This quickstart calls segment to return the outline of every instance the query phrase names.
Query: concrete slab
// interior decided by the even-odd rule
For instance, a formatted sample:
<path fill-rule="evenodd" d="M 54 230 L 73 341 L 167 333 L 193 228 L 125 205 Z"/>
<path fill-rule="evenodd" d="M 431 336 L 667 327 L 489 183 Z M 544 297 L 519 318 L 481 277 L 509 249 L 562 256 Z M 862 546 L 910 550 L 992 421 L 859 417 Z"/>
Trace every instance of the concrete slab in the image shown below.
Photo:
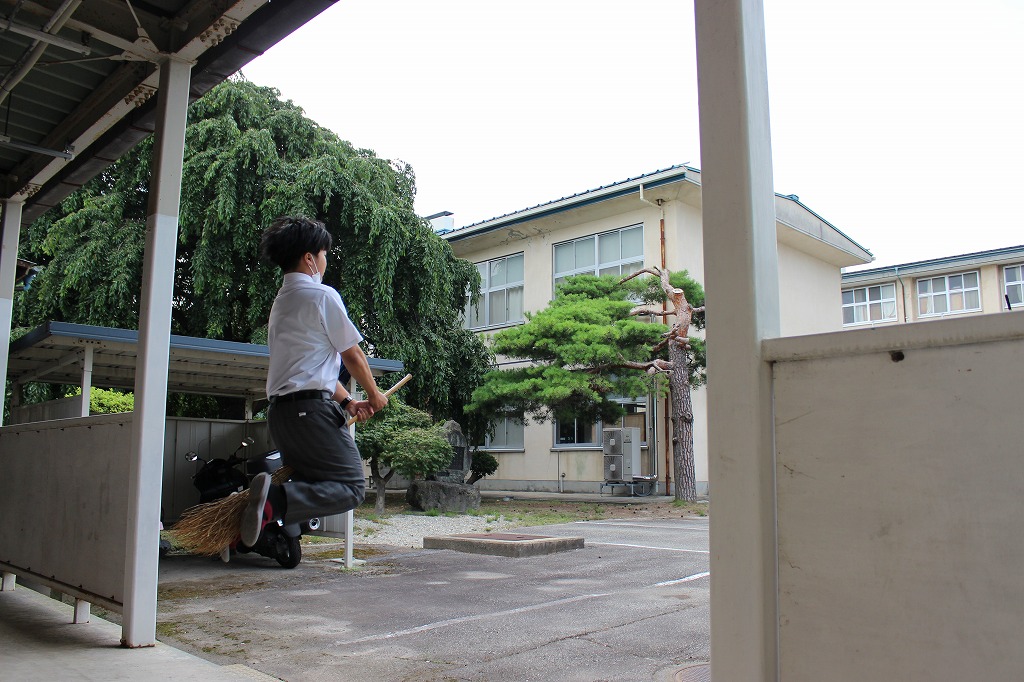
<path fill-rule="evenodd" d="M 101 682 L 139 680 L 188 680 L 192 682 L 240 682 L 256 680 L 272 681 L 277 679 L 243 665 L 220 666 L 159 642 L 154 647 L 131 649 L 120 648 L 121 627 L 93 615 L 89 623 L 72 624 L 74 607 L 20 586 L 13 590 L 0 592 L 0 646 L 3 650 L 1 679 L 25 681 L 79 680 Z"/>
<path fill-rule="evenodd" d="M 510 557 L 515 558 L 544 555 L 584 548 L 584 537 L 556 537 L 507 533 L 483 533 L 425 537 L 423 541 L 423 549 L 447 549 L 462 552 Z"/>

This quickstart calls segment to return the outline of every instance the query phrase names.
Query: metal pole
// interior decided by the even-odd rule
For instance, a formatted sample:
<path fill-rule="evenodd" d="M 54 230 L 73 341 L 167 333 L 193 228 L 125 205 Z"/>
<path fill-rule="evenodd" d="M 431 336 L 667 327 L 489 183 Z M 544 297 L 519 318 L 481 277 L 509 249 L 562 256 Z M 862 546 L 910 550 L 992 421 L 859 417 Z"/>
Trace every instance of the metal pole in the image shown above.
<path fill-rule="evenodd" d="M 3 234 L 0 246 L 0 376 L 6 381 L 9 357 L 9 348 L 13 311 L 13 300 L 17 266 L 17 259 L 23 203 L 21 201 L 7 200 L 4 204 L 2 226 Z M 5 390 L 0 396 L 0 425 L 3 425 L 3 410 L 6 394 Z"/>
<path fill-rule="evenodd" d="M 81 410 L 80 414 L 84 417 L 89 416 L 90 412 L 91 383 L 92 379 L 94 355 L 94 346 L 88 345 L 84 349 L 83 364 L 83 368 L 81 384 Z"/>
<path fill-rule="evenodd" d="M 778 264 L 771 154 L 763 9 L 762 0 L 696 0 L 695 7 L 701 152 L 704 253 L 707 311 L 708 399 L 710 488 L 715 499 L 710 528 L 711 616 L 711 670 L 712 680 L 753 682 L 778 679 L 774 462 L 770 365 L 762 358 L 762 340 L 779 336 Z"/>
<path fill-rule="evenodd" d="M 135 399 L 129 479 L 129 511 L 126 554 L 122 644 L 129 647 L 150 646 L 155 643 L 160 498 L 165 426 L 171 313 L 181 180 L 191 64 L 169 58 L 160 65 L 158 112 L 149 200 L 139 330 L 139 352 L 136 366 Z"/>

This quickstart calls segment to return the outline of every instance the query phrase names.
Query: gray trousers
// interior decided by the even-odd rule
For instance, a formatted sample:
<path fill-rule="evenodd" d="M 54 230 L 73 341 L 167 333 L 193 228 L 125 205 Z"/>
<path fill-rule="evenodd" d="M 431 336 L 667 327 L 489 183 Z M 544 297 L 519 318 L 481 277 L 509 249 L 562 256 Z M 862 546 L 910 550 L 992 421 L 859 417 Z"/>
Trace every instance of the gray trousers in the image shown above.
<path fill-rule="evenodd" d="M 287 506 L 284 522 L 288 524 L 299 523 L 314 517 L 325 516 L 346 512 L 360 505 L 365 497 L 365 482 L 362 461 L 353 438 L 345 424 L 348 415 L 337 403 L 328 398 L 273 403 L 268 409 L 268 423 L 271 436 L 277 448 L 281 451 L 284 463 L 296 470 L 291 480 L 283 485 Z"/>

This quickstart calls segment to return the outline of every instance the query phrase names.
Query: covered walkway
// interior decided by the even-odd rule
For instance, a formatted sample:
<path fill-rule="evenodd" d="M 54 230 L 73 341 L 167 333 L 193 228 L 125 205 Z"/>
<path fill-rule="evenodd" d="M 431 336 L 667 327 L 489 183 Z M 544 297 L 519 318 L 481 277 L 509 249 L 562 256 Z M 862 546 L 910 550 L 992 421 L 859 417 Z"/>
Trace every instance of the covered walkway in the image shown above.
<path fill-rule="evenodd" d="M 75 679 L 90 682 L 115 682 L 121 680 L 189 680 L 193 682 L 238 682 L 244 680 L 276 680 L 243 665 L 220 666 L 158 642 L 155 646 L 133 651 L 118 647 L 122 629 L 114 623 L 93 617 L 87 626 L 72 623 L 73 607 L 26 588 L 0 592 L 0 639 L 3 643 L 3 678 L 27 682 Z"/>

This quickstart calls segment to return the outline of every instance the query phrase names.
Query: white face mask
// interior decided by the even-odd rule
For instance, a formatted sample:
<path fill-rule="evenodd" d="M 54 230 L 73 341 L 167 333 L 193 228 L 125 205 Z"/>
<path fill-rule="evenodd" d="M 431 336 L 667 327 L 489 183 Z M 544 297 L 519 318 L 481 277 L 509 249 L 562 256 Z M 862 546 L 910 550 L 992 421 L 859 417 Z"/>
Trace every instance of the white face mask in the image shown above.
<path fill-rule="evenodd" d="M 318 283 L 322 283 L 322 274 L 319 270 L 314 259 L 312 262 L 313 273 L 311 273 L 311 277 Z"/>

